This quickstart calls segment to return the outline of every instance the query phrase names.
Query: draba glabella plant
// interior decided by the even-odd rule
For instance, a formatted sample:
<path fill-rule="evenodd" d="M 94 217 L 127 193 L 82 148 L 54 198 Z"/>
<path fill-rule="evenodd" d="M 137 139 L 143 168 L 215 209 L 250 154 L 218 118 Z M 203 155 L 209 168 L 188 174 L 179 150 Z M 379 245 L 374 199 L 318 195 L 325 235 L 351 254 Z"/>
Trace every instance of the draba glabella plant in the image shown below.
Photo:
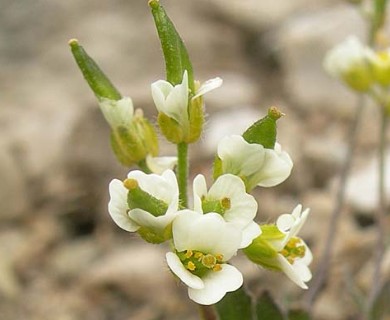
<path fill-rule="evenodd" d="M 202 84 L 194 80 L 192 65 L 183 42 L 159 1 L 151 0 L 149 4 L 157 29 L 166 62 L 166 80 L 159 80 L 151 84 L 151 95 L 158 112 L 157 123 L 161 133 L 171 142 L 177 145 L 177 157 L 159 157 L 156 128 L 143 116 L 141 109 L 135 111 L 130 97 L 123 97 L 75 39 L 69 42 L 72 52 L 81 71 L 97 98 L 101 110 L 111 129 L 111 141 L 113 150 L 120 163 L 127 166 L 137 165 L 140 170 L 131 170 L 125 178 L 112 180 L 109 186 L 110 200 L 108 206 L 109 213 L 116 224 L 126 231 L 138 233 L 146 242 L 157 244 L 168 242 L 171 250 L 166 254 L 166 262 L 172 273 L 188 287 L 189 298 L 202 305 L 216 304 L 228 293 L 238 290 L 243 285 L 243 275 L 228 262 L 241 248 L 250 261 L 266 269 L 284 273 L 300 287 L 306 288 L 311 276 L 308 266 L 312 259 L 310 250 L 302 239 L 297 236 L 309 213 L 308 209 L 303 211 L 301 206 L 296 207 L 291 214 L 280 215 L 276 223 L 259 224 L 254 221 L 259 207 L 255 199 L 250 193 L 256 187 L 271 187 L 279 184 L 289 177 L 293 164 L 291 158 L 276 141 L 277 121 L 284 115 L 275 107 L 271 107 L 265 117 L 257 121 L 241 135 L 233 135 L 223 138 L 219 143 L 214 162 L 213 182 L 208 186 L 203 175 L 197 175 L 192 183 L 193 203 L 189 206 L 187 194 L 188 174 L 188 145 L 197 141 L 203 130 L 205 110 L 203 94 L 222 86 L 222 79 L 217 77 Z M 218 312 L 225 309 L 221 305 Z"/>

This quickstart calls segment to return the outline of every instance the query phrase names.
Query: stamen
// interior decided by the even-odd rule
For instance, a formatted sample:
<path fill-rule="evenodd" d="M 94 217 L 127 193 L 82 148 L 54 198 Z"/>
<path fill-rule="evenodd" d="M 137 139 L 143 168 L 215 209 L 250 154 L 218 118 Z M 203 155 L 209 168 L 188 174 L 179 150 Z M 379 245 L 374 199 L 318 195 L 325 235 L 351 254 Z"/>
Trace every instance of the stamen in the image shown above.
<path fill-rule="evenodd" d="M 187 259 L 191 257 L 192 257 L 193 253 L 192 250 L 187 250 L 185 254 L 185 256 Z"/>
<path fill-rule="evenodd" d="M 202 259 L 202 261 L 201 261 L 204 266 L 208 268 L 213 268 L 216 264 L 217 260 L 213 255 L 209 254 L 206 254 Z"/>
<path fill-rule="evenodd" d="M 199 259 L 197 260 L 199 261 L 203 258 L 204 254 L 198 251 L 199 252 L 195 252 L 194 257 L 195 259 Z"/>
<path fill-rule="evenodd" d="M 187 264 L 187 269 L 191 271 L 194 271 L 196 268 L 195 264 L 191 261 L 190 260 Z"/>
<path fill-rule="evenodd" d="M 223 255 L 221 254 L 216 254 L 215 257 L 218 262 L 223 262 Z"/>
<path fill-rule="evenodd" d="M 222 268 L 221 264 L 217 264 L 211 269 L 215 272 L 217 272 L 222 270 Z"/>
<path fill-rule="evenodd" d="M 231 207 L 231 203 L 230 198 L 224 197 L 226 198 L 221 199 L 221 206 L 226 210 L 230 209 Z"/>
<path fill-rule="evenodd" d="M 132 190 L 137 188 L 138 187 L 138 183 L 137 180 L 133 179 L 125 179 L 123 182 L 124 187 L 128 189 L 128 190 Z"/>

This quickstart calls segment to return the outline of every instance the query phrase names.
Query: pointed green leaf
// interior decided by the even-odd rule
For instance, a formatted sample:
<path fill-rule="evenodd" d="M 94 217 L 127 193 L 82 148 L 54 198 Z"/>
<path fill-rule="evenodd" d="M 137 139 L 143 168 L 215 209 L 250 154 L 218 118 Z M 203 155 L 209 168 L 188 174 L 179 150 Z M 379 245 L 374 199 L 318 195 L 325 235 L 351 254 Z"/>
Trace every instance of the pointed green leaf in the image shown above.
<path fill-rule="evenodd" d="M 302 309 L 290 309 L 288 315 L 288 320 L 310 320 L 310 317 L 308 312 Z"/>
<path fill-rule="evenodd" d="M 194 86 L 193 69 L 188 53 L 184 44 L 174 25 L 166 13 L 164 9 L 160 4 L 158 0 L 150 0 L 149 4 L 155 23 L 160 40 L 165 60 L 167 81 L 174 85 L 181 84 L 184 71 L 187 70 L 188 73 L 189 87 L 194 95 L 195 90 Z"/>
<path fill-rule="evenodd" d="M 112 100 L 121 100 L 121 95 L 118 91 L 92 58 L 87 54 L 83 47 L 79 45 L 78 41 L 75 39 L 71 39 L 69 43 L 73 55 L 85 79 L 89 85 L 92 90 L 98 98 L 106 98 Z"/>
<path fill-rule="evenodd" d="M 266 290 L 258 299 L 257 301 L 256 308 L 257 320 L 284 320 L 285 318 L 283 314 L 278 306 L 271 296 Z"/>
<path fill-rule="evenodd" d="M 272 107 L 268 110 L 268 114 L 264 117 L 256 122 L 245 131 L 242 137 L 249 143 L 259 144 L 264 146 L 264 148 L 273 149 L 275 145 L 277 132 L 276 121 L 283 115 L 276 107 Z"/>
<path fill-rule="evenodd" d="M 236 319 L 245 320 L 253 320 L 252 311 L 252 302 L 250 296 L 246 292 L 242 286 L 241 288 L 233 292 L 227 293 L 225 297 L 221 301 L 215 305 L 217 312 L 219 316 L 219 320 L 238 320 Z"/>

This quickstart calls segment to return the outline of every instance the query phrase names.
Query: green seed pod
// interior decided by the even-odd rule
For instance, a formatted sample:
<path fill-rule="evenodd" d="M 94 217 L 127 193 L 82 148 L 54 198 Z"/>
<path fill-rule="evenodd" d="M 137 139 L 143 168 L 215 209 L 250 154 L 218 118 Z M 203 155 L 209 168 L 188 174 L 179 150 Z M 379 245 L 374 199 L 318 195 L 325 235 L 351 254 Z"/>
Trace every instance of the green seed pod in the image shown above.
<path fill-rule="evenodd" d="M 256 122 L 246 130 L 242 136 L 249 143 L 259 144 L 264 146 L 264 148 L 270 149 L 274 149 L 275 144 L 276 140 L 277 130 L 276 122 L 279 118 L 285 115 L 279 111 L 276 107 L 270 107 L 266 116 Z"/>

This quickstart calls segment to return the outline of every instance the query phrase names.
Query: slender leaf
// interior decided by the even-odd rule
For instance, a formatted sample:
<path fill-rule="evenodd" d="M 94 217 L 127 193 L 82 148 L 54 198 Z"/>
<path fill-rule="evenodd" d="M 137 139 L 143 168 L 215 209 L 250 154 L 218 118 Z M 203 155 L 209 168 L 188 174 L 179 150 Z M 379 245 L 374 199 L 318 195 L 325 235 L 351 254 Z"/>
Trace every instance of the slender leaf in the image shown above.
<path fill-rule="evenodd" d="M 276 303 L 271 296 L 266 290 L 258 299 L 257 301 L 256 308 L 257 320 L 284 320 L 285 318 L 282 312 Z"/>
<path fill-rule="evenodd" d="M 242 286 L 241 288 L 233 292 L 228 293 L 220 302 L 215 305 L 217 312 L 219 316 L 219 320 L 253 320 L 252 305 L 252 301 L 250 297 L 246 292 Z"/>

